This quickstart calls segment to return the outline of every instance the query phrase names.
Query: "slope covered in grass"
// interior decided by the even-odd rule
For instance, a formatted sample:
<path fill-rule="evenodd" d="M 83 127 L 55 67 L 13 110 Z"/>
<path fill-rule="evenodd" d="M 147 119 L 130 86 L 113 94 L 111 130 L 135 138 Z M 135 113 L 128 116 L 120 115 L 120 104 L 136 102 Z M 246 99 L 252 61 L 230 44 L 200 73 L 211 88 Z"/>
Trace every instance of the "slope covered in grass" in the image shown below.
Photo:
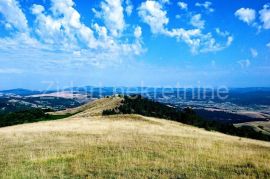
<path fill-rule="evenodd" d="M 98 100 L 80 113 L 66 119 L 13 126 L 0 129 L 0 178 L 94 178 L 167 178 L 270 178 L 270 143 L 266 142 L 230 136 L 215 132 L 211 132 L 176 122 L 138 115 L 124 115 L 102 116 L 100 112 L 119 103 L 110 101 L 110 99 Z"/>
<path fill-rule="evenodd" d="M 270 121 L 253 121 L 255 122 L 251 122 L 241 123 L 235 124 L 236 127 L 249 126 L 253 128 L 257 131 L 259 132 L 261 131 L 262 133 L 270 136 Z"/>
<path fill-rule="evenodd" d="M 196 112 L 190 108 L 180 109 L 165 105 L 165 104 L 150 100 L 139 95 L 133 95 L 131 96 L 124 96 L 122 100 L 120 105 L 118 105 L 111 109 L 104 110 L 102 114 L 104 115 L 125 114 L 138 114 L 146 116 L 155 117 L 171 120 L 175 121 L 205 129 L 211 131 L 218 131 L 227 134 L 237 136 L 244 137 L 261 140 L 270 141 L 270 135 L 257 130 L 250 126 L 244 125 L 246 126 L 239 126 L 237 127 L 232 124 L 228 123 L 224 123 L 216 121 L 212 121 L 207 119 L 205 119 L 196 114 Z"/>

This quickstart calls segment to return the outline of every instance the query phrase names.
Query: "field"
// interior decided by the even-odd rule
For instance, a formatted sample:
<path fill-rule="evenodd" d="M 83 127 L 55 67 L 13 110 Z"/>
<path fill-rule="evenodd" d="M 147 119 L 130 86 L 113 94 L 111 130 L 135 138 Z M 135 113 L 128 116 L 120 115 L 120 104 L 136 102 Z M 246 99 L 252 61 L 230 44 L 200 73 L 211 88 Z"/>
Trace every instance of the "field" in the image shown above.
<path fill-rule="evenodd" d="M 201 129 L 170 121 L 136 115 L 128 115 L 100 116 L 100 110 L 117 104 L 118 99 L 106 99 L 84 107 L 84 111 L 66 119 L 13 126 L 13 127 L 0 128 L 0 178 L 113 178 L 270 178 L 270 143 L 266 142 L 230 136 L 215 132 L 209 132 Z"/>

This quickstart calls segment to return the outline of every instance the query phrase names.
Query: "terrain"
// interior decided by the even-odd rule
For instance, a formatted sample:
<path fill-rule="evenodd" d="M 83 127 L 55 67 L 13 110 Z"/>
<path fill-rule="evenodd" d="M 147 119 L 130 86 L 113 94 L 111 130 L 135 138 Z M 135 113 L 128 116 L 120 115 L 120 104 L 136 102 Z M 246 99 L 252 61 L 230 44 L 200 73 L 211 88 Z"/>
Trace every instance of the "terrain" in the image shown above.
<path fill-rule="evenodd" d="M 270 178 L 270 143 L 261 141 L 231 136 L 194 127 L 177 122 L 134 114 L 102 115 L 105 110 L 118 108 L 123 98 L 115 96 L 100 99 L 77 108 L 56 112 L 56 115 L 75 114 L 67 118 L 55 121 L 50 121 L 19 125 L 10 127 L 0 128 L 0 178 L 90 178 L 94 177 L 99 178 Z"/>
<path fill-rule="evenodd" d="M 253 121 L 255 122 L 250 122 L 235 124 L 236 127 L 249 126 L 253 127 L 256 131 L 260 131 L 265 134 L 268 135 L 270 135 L 270 121 Z"/>
<path fill-rule="evenodd" d="M 153 100 L 180 108 L 191 107 L 203 118 L 216 121 L 220 121 L 233 124 L 240 123 L 258 121 L 270 121 L 270 88 L 231 88 L 223 95 L 217 93 L 219 93 L 217 89 L 186 88 L 167 88 L 135 87 L 131 88 L 125 87 L 100 87 L 86 86 L 84 87 L 80 87 L 68 88 L 60 90 L 36 91 L 21 89 L 17 89 L 0 91 L 0 114 L 9 111 L 14 111 L 31 107 L 44 108 L 49 108 L 53 110 L 62 110 L 68 108 L 73 108 L 88 103 L 89 101 L 116 94 L 130 95 L 131 94 L 139 94 Z M 228 97 L 220 99 L 220 95 Z"/>

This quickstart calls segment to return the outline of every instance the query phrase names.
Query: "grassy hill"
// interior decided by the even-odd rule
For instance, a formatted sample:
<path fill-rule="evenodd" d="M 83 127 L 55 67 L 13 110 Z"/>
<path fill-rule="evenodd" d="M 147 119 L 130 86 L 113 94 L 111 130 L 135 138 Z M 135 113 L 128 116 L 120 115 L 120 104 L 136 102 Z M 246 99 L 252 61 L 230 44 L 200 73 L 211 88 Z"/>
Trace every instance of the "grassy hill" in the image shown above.
<path fill-rule="evenodd" d="M 0 178 L 94 178 L 208 178 L 270 178 L 270 143 L 266 142 L 230 136 L 216 132 L 211 132 L 177 122 L 133 114 L 126 114 L 107 116 L 102 115 L 103 110 L 114 109 L 120 105 L 122 98 L 118 97 L 101 99 L 78 108 L 56 113 L 60 115 L 75 113 L 71 117 L 59 120 L 19 125 L 0 129 Z"/>
<path fill-rule="evenodd" d="M 270 121 L 255 121 L 253 122 L 240 123 L 234 125 L 237 127 L 249 126 L 253 128 L 255 129 L 253 130 L 255 130 L 262 133 L 266 135 L 270 135 Z"/>

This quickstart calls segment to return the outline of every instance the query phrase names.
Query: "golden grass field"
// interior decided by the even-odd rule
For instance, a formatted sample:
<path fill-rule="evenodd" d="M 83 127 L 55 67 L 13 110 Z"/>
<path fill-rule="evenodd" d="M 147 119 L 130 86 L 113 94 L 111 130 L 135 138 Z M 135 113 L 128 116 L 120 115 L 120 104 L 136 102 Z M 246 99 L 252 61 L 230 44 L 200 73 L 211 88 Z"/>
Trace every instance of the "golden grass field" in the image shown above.
<path fill-rule="evenodd" d="M 118 104 L 120 98 L 109 98 L 94 102 L 74 111 L 83 111 L 66 119 L 13 126 L 0 129 L 0 178 L 270 178 L 270 143 L 225 135 L 220 133 L 207 131 L 175 122 L 136 115 L 129 115 L 101 116 L 100 111 Z"/>

